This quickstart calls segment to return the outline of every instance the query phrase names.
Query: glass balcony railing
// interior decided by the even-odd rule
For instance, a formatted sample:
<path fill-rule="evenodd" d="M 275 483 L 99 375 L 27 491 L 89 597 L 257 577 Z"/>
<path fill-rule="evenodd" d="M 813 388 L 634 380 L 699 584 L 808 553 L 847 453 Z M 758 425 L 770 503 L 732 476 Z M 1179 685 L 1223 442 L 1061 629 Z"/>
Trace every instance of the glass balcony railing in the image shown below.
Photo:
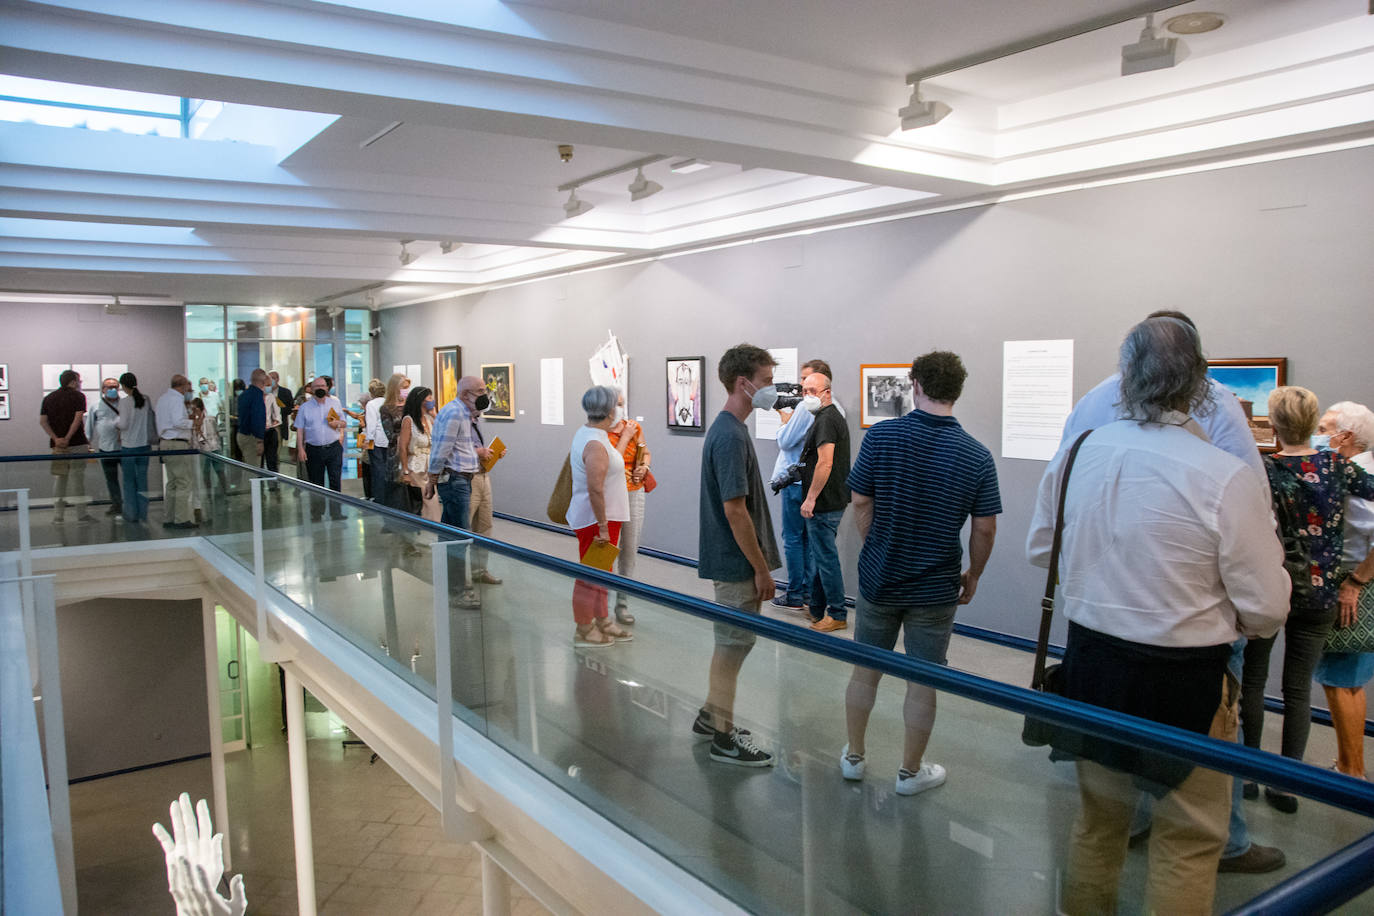
<path fill-rule="evenodd" d="M 203 524 L 197 529 L 163 529 L 161 504 L 144 526 L 106 520 L 103 505 L 88 508 L 94 522 L 52 524 L 52 476 L 42 461 L 0 461 L 0 489 L 31 487 L 33 547 L 104 543 L 188 535 L 203 538 L 246 569 L 254 569 L 251 477 L 262 476 L 261 527 L 266 582 L 430 699 L 448 667 L 453 714 L 576 799 L 748 910 L 761 913 L 1053 913 L 1063 911 L 1075 885 L 1092 856 L 1119 863 L 1118 911 L 1145 911 L 1150 852 L 1094 848 L 1074 831 L 1082 804 L 1077 768 L 1020 741 L 1026 715 L 1182 761 L 1229 791 L 1235 775 L 1300 795 L 1299 812 L 1281 815 L 1261 803 L 1241 802 L 1255 840 L 1284 847 L 1288 865 L 1272 873 L 1217 876 L 1214 912 L 1313 913 L 1341 907 L 1374 910 L 1374 786 L 1312 766 L 761 618 L 426 521 L 212 456 L 194 456 Z M 692 727 L 707 694 L 719 623 L 747 631 L 757 641 L 739 669 L 734 720 L 776 759 L 771 768 L 732 767 L 713 760 Z M 571 599 L 578 580 L 634 595 L 635 639 L 606 648 L 574 649 Z M 927 757 L 948 769 L 947 783 L 913 798 L 894 792 L 909 701 L 938 707 Z M 856 668 L 883 673 L 867 729 L 867 772 L 860 781 L 842 778 L 839 762 Z M 1167 795 L 1155 804 L 1152 845 L 1184 842 L 1178 800 Z M 1138 786 L 1124 776 L 1098 792 L 1125 818 L 1142 798 Z M 504 585 L 478 588 L 476 603 L 464 596 L 469 569 L 480 550 Z M 436 666 L 435 569 L 450 640 L 447 666 Z M 98 460 L 79 461 L 90 496 L 104 492 Z M 0 512 L 0 550 L 19 543 L 13 513 Z"/>

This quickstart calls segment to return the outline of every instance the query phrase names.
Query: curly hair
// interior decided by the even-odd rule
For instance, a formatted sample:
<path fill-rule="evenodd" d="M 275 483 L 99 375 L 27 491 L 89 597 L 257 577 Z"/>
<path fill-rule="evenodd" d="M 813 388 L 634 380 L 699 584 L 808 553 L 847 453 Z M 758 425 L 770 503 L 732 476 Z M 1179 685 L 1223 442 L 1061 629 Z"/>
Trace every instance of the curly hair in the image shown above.
<path fill-rule="evenodd" d="M 918 384 L 925 397 L 940 403 L 953 404 L 962 393 L 962 387 L 967 377 L 967 372 L 959 355 L 949 351 L 932 351 L 914 359 L 909 375 L 910 379 Z"/>
<path fill-rule="evenodd" d="M 740 377 L 752 377 L 760 368 L 775 366 L 776 362 L 767 350 L 745 343 L 741 343 L 727 350 L 722 356 L 718 364 L 718 377 L 728 392 L 733 393 L 736 379 Z"/>
<path fill-rule="evenodd" d="M 1207 365 L 1195 327 L 1180 318 L 1156 317 L 1139 323 L 1129 331 L 1120 349 L 1121 400 L 1118 406 L 1123 417 L 1148 422 L 1160 422 L 1163 413 L 1174 411 L 1190 414 L 1201 409 L 1206 404 L 1208 394 Z"/>

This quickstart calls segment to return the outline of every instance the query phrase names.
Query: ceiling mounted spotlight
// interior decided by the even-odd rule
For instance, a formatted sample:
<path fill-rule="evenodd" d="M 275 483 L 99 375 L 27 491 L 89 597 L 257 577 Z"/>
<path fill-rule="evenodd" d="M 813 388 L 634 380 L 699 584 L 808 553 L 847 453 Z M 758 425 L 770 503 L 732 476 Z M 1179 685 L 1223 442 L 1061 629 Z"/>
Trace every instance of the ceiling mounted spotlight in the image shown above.
<path fill-rule="evenodd" d="M 912 84 L 912 96 L 907 106 L 899 109 L 898 114 L 901 120 L 901 130 L 910 130 L 932 125 L 940 121 L 951 113 L 952 109 L 948 104 L 934 100 L 926 101 L 921 96 L 919 81 Z"/>
<path fill-rule="evenodd" d="M 415 256 L 407 251 L 407 246 L 412 240 L 400 240 L 400 252 L 398 260 L 402 266 L 407 266 L 414 261 Z"/>
<path fill-rule="evenodd" d="M 576 189 L 575 188 L 570 191 L 569 199 L 564 203 L 563 207 L 567 218 L 570 218 L 584 214 L 594 208 L 593 204 L 587 201 L 582 200 L 577 197 Z"/>
<path fill-rule="evenodd" d="M 1165 21 L 1163 26 L 1166 30 L 1175 34 L 1184 35 L 1201 34 L 1213 31 L 1221 27 L 1225 22 L 1225 17 L 1217 13 L 1205 11 L 1198 11 L 1175 16 Z"/>
<path fill-rule="evenodd" d="M 461 248 L 463 243 L 451 241 L 442 241 L 440 244 L 440 249 L 441 253 L 446 255 L 459 248 Z"/>
<path fill-rule="evenodd" d="M 688 174 L 694 172 L 703 170 L 711 167 L 712 163 L 707 161 L 696 158 L 690 158 L 675 162 L 670 165 L 670 170 L 675 173 L 680 174 Z"/>
<path fill-rule="evenodd" d="M 1171 68 L 1188 55 L 1187 45 L 1181 40 L 1176 38 L 1161 38 L 1153 25 L 1153 13 L 1146 17 L 1145 25 L 1137 42 L 1122 47 L 1121 56 L 1121 72 L 1122 76 L 1157 70 Z"/>
<path fill-rule="evenodd" d="M 639 168 L 635 178 L 628 187 L 630 194 L 631 201 L 638 201 L 643 200 L 663 190 L 663 185 L 645 178 L 642 168 Z"/>

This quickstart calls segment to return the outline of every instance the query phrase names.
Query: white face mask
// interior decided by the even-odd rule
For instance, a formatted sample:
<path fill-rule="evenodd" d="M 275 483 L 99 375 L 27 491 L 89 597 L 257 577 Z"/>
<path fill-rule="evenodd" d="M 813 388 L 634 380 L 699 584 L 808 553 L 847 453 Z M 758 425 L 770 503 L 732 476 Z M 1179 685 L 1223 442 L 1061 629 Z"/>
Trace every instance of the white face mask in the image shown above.
<path fill-rule="evenodd" d="M 773 385 L 769 385 L 761 388 L 757 388 L 751 398 L 751 403 L 754 408 L 768 410 L 772 409 L 777 400 L 777 388 Z M 750 385 L 753 386 L 751 381 Z"/>
<path fill-rule="evenodd" d="M 1331 436 L 1323 434 L 1314 434 L 1310 439 L 1310 447 L 1320 450 L 1331 450 Z"/>
<path fill-rule="evenodd" d="M 813 395 L 808 395 L 803 398 L 799 406 L 811 414 L 816 414 L 822 409 L 823 405 L 820 397 Z"/>
<path fill-rule="evenodd" d="M 617 406 L 615 409 L 615 419 L 617 423 L 625 421 L 628 417 L 627 410 L 624 406 Z"/>

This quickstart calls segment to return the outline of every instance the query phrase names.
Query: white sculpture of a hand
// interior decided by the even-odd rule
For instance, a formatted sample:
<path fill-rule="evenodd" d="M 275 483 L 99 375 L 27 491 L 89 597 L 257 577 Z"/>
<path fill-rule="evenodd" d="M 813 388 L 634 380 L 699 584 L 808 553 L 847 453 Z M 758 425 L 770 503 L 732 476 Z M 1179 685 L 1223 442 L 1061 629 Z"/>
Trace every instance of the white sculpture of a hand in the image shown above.
<path fill-rule="evenodd" d="M 243 916 L 246 909 L 246 899 L 242 875 L 236 875 L 230 882 L 231 898 L 226 900 L 218 894 L 218 886 L 223 876 L 223 834 L 214 834 L 206 800 L 200 800 L 193 810 L 188 793 L 183 793 L 170 804 L 169 812 L 173 832 L 170 836 L 160 823 L 155 823 L 152 829 L 164 852 L 169 888 L 180 916 Z"/>

